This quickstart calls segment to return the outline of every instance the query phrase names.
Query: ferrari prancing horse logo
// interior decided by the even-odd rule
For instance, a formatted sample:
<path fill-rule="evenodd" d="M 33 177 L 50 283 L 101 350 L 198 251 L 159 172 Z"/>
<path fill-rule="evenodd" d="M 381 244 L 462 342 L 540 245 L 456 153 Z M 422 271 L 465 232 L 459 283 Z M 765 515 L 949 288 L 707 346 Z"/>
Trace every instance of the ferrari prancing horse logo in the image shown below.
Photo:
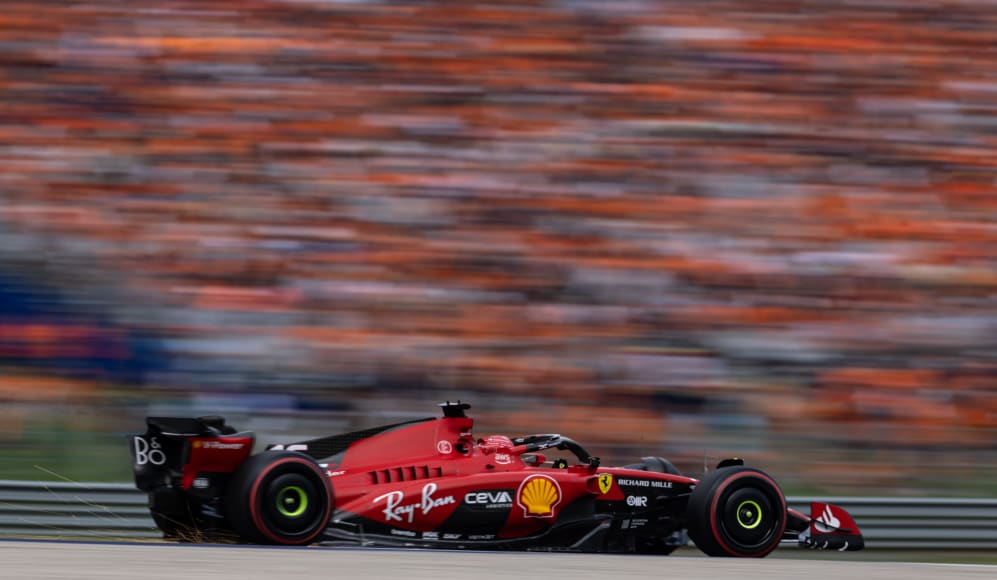
<path fill-rule="evenodd" d="M 613 480 L 613 476 L 610 474 L 601 474 L 598 479 L 599 488 L 602 494 L 607 494 L 612 487 Z"/>

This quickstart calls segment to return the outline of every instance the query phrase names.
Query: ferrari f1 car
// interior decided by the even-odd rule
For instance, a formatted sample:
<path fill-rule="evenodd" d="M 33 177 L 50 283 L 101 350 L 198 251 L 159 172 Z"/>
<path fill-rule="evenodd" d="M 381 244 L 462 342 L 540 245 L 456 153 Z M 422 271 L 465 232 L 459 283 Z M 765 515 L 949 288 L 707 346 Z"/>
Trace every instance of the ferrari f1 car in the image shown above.
<path fill-rule="evenodd" d="M 787 508 L 784 494 L 771 476 L 736 459 L 725 460 L 701 480 L 683 475 L 666 459 L 650 456 L 628 466 L 606 467 L 573 439 L 556 434 L 539 434 L 512 438 L 497 435 L 476 440 L 472 433 L 473 420 L 464 413 L 471 405 L 457 402 L 441 404 L 443 415 L 293 443 L 273 445 L 253 455 L 254 432 L 238 432 L 219 417 L 182 418 L 148 417 L 146 433 L 130 438 L 136 487 L 148 493 L 151 517 L 167 538 L 191 541 L 227 541 L 290 545 L 317 543 L 483 549 L 510 549 L 667 554 L 691 540 L 709 556 L 763 557 L 783 541 L 821 549 L 856 550 L 863 548 L 862 534 L 845 509 L 825 503 L 812 503 L 810 516 Z"/>

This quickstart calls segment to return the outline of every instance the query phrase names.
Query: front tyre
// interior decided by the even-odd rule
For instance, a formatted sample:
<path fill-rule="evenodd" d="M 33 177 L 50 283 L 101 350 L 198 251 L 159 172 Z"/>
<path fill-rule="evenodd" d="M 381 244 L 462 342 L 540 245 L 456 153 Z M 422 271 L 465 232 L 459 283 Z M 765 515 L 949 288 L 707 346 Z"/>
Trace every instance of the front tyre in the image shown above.
<path fill-rule="evenodd" d="M 301 453 L 272 451 L 250 457 L 234 474 L 225 502 L 226 512 L 230 524 L 241 536 L 251 541 L 266 544 L 303 545 L 313 542 L 325 529 L 333 508 L 333 497 L 328 478 L 311 458 Z"/>
<path fill-rule="evenodd" d="M 688 503 L 687 514 L 689 536 L 700 550 L 709 556 L 744 557 L 764 557 L 776 548 L 781 540 L 786 526 L 786 503 L 783 493 L 774 480 L 762 471 L 750 467 L 737 466 L 718 469 L 706 476 L 695 488 Z"/>

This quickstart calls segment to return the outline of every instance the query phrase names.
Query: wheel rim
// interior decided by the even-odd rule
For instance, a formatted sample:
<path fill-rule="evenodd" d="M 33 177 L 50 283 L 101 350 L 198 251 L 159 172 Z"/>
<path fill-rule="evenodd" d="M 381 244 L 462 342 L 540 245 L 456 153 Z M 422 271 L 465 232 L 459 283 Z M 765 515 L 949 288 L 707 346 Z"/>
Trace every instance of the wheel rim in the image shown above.
<path fill-rule="evenodd" d="M 781 522 L 781 517 L 773 507 L 773 503 L 766 490 L 749 485 L 730 491 L 722 501 L 721 526 L 722 534 L 727 542 L 742 552 L 757 551 L 770 543 Z"/>
<path fill-rule="evenodd" d="M 738 505 L 737 512 L 737 522 L 743 529 L 754 529 L 762 522 L 762 508 L 755 500 L 744 500 Z"/>
<path fill-rule="evenodd" d="M 279 514 L 288 518 L 297 518 L 306 512 L 309 504 L 308 497 L 304 489 L 299 486 L 293 485 L 282 488 L 277 494 L 276 501 L 276 506 Z"/>
<path fill-rule="evenodd" d="M 266 524 L 271 530 L 285 537 L 293 537 L 310 534 L 315 527 L 322 524 L 320 520 L 324 509 L 323 501 L 319 501 L 321 491 L 310 478 L 300 473 L 292 473 L 280 474 L 271 480 L 266 487 L 265 494 L 260 499 L 266 507 L 264 511 Z"/>

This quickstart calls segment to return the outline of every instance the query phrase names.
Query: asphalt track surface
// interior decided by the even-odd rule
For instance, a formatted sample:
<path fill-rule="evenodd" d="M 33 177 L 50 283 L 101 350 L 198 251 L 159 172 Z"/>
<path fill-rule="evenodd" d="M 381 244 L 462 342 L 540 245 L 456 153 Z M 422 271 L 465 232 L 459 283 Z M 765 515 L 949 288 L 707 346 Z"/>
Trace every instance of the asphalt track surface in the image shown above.
<path fill-rule="evenodd" d="M 680 556 L 584 555 L 580 554 L 356 549 L 332 548 L 273 548 L 195 545 L 96 543 L 39 541 L 0 541 L 0 578 L 44 580 L 59 579 L 90 580 L 212 578 L 237 578 L 241 580 L 291 580 L 298 578 L 424 580 L 529 580 L 651 578 L 673 577 L 751 580 L 823 580 L 861 579 L 866 580 L 997 579 L 997 566 L 844 561 L 803 559 L 781 559 L 743 560 Z"/>

